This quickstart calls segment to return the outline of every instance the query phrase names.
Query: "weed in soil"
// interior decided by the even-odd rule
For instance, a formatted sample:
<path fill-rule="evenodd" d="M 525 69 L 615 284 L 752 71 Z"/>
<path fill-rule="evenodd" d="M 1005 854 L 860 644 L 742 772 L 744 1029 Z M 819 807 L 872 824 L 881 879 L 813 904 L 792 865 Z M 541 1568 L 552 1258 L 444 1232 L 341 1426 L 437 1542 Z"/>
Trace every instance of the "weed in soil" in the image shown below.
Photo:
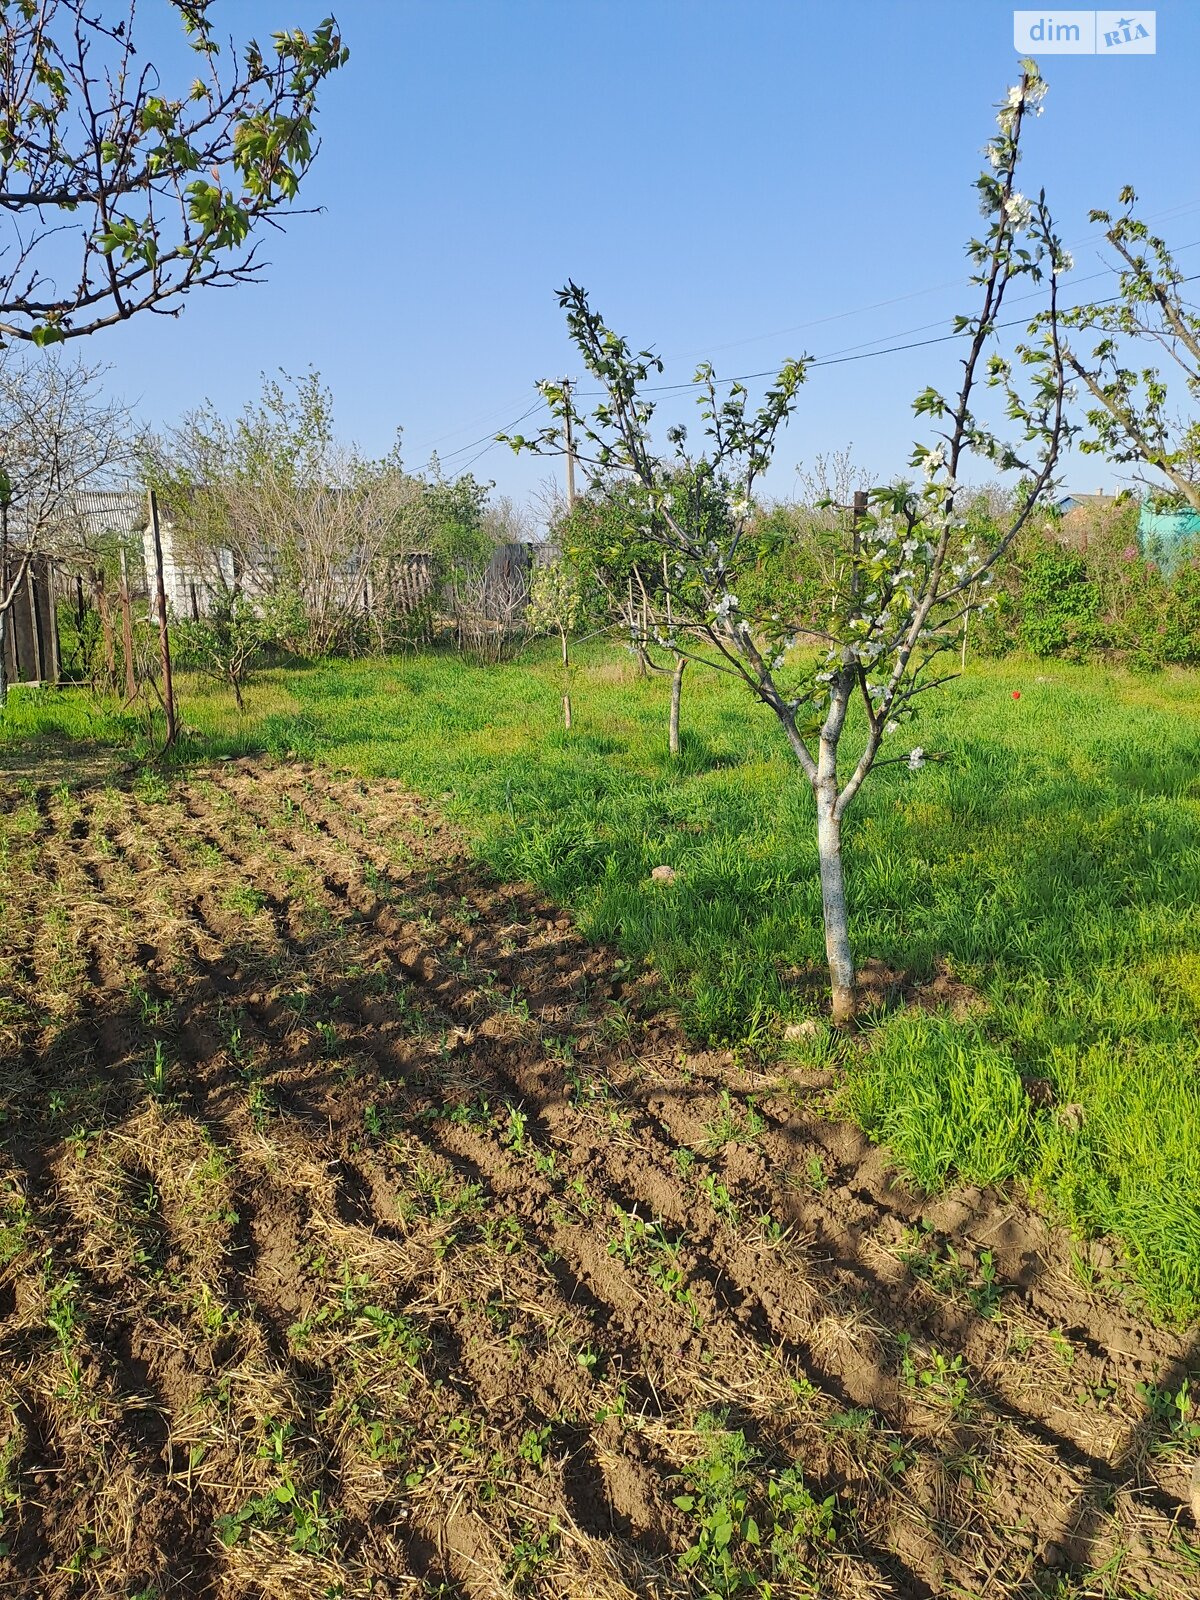
<path fill-rule="evenodd" d="M 0 1589 L 61 1600 L 92 1596 L 519 1596 L 609 1600 L 740 1595 L 878 1597 L 1193 1594 L 1199 1545 L 1192 1507 L 1197 1347 L 1137 1317 L 1100 1260 L 1084 1282 L 1076 1245 L 1008 1195 L 970 1187 L 931 1200 L 901 1185 L 857 1129 L 830 1116 L 827 1095 L 726 1052 L 692 1050 L 646 1003 L 647 985 L 533 891 L 490 879 L 451 828 L 397 786 L 248 761 L 222 764 L 189 780 L 10 794 L 1 818 L 4 904 L 14 932 L 0 968 Z"/>

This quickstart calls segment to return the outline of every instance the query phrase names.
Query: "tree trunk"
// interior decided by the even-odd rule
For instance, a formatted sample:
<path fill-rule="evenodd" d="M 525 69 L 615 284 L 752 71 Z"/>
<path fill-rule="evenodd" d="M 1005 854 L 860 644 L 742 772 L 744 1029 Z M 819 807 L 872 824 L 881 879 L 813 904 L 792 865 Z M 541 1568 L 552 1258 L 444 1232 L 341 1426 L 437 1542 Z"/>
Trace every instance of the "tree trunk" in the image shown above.
<path fill-rule="evenodd" d="M 43 654 L 39 629 L 34 575 L 32 561 L 25 564 L 24 581 L 30 628 L 30 639 L 33 657 L 33 681 L 40 685 L 43 680 Z"/>
<path fill-rule="evenodd" d="M 832 1020 L 836 1026 L 850 1021 L 855 1013 L 854 970 L 850 943 L 841 851 L 841 822 L 836 813 L 837 784 L 824 781 L 816 785 L 818 845 L 827 959 L 832 993 Z"/>
<path fill-rule="evenodd" d="M 680 753 L 680 706 L 683 675 L 687 664 L 686 658 L 680 654 L 676 659 L 672 680 L 669 728 L 669 752 L 672 757 L 678 757 Z"/>
<path fill-rule="evenodd" d="M 570 732 L 572 725 L 572 712 L 570 694 L 570 668 L 568 642 L 568 638 L 566 630 L 560 626 L 561 651 L 564 689 L 562 697 L 564 730 Z"/>

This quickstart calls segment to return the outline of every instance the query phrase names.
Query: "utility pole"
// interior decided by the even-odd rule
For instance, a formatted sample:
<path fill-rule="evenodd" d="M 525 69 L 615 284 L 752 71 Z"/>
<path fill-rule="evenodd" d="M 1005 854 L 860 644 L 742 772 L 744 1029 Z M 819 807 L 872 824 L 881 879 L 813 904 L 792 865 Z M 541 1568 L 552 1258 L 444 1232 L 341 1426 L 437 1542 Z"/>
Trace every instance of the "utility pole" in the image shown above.
<path fill-rule="evenodd" d="M 155 559 L 160 650 L 163 678 L 163 701 L 167 724 L 167 736 L 164 751 L 176 743 L 177 731 L 170 652 L 163 558 L 157 497 L 152 487 L 149 491 L 149 507 Z"/>
<path fill-rule="evenodd" d="M 572 379 L 562 378 L 561 384 L 564 400 L 565 445 L 567 506 L 569 512 L 574 510 L 576 502 L 575 477 L 575 461 L 573 431 L 573 419 L 571 407 L 571 395 Z"/>

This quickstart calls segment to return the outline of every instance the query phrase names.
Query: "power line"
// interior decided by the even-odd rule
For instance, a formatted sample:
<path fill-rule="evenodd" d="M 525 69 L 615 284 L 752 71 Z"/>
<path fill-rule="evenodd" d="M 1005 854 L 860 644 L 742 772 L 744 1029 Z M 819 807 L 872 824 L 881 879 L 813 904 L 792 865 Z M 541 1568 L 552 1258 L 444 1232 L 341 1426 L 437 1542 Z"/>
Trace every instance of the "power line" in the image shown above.
<path fill-rule="evenodd" d="M 806 361 L 807 370 L 878 357 L 942 343 L 967 336 L 967 329 L 877 349 L 862 350 L 855 346 Z M 756 372 L 712 380 L 717 386 L 721 386 L 779 376 L 777 367 Z M 692 380 L 682 383 L 648 386 L 641 392 L 650 393 L 680 392 L 694 389 L 696 383 Z M 994 329 L 1008 328 L 1027 322 L 1024 316 L 993 324 Z M 602 397 L 606 391 L 578 391 L 582 397 Z M 1193 274 L 1178 281 L 1186 283 L 1200 278 L 1200 274 Z M 1112 304 L 1119 297 L 1115 296 L 1097 303 L 1101 305 Z M 1180 248 L 1177 252 L 1200 245 L 1199 240 Z M 1033 298 L 1035 293 L 1015 298 Z M 1075 306 L 1062 309 L 1068 311 L 1080 308 Z M 1093 276 L 1108 275 L 1102 272 Z M 923 326 L 938 326 L 934 323 Z"/>
<path fill-rule="evenodd" d="M 478 453 L 482 455 L 499 441 L 493 431 L 454 451 L 446 453 L 441 459 L 450 460 L 475 448 L 486 443 L 486 448 Z M 545 403 L 540 394 L 538 400 L 526 411 L 512 422 L 504 425 L 500 432 L 506 432 L 526 420 Z M 480 456 L 476 456 L 467 464 L 468 468 Z"/>
<path fill-rule="evenodd" d="M 819 317 L 772 332 L 751 336 L 708 347 L 703 351 L 680 352 L 664 359 L 686 359 L 695 354 L 711 354 L 772 338 L 782 337 L 814 327 L 849 318 L 951 288 L 962 288 L 962 279 L 955 279 L 844 311 Z M 1193 200 L 1145 216 L 1144 221 L 1160 221 L 1186 214 L 1200 207 L 1200 200 Z M 1077 250 L 1106 237 L 1105 231 L 1101 230 L 1069 245 L 1070 249 Z M 1080 282 L 1106 275 L 1110 269 L 1105 269 L 1074 281 Z"/>
<path fill-rule="evenodd" d="M 896 334 L 886 335 L 812 359 L 805 365 L 812 369 L 864 360 L 931 346 L 967 336 L 965 331 L 940 334 L 929 338 L 891 344 L 879 349 L 863 348 L 887 338 L 904 338 L 907 333 L 915 333 L 940 325 L 943 318 Z M 958 279 L 947 283 L 814 320 L 781 331 L 779 335 L 839 320 L 957 285 Z M 494 431 L 443 455 L 440 459 L 448 461 L 477 449 L 478 453 L 461 468 L 465 472 L 500 442 Z M 713 380 L 719 386 L 777 377 L 777 369 L 771 369 Z M 695 389 L 694 380 L 681 383 L 646 386 L 644 393 L 672 393 Z M 1157 220 L 1196 209 L 1200 201 L 1194 201 L 1149 216 L 1148 220 Z M 541 396 L 520 416 L 498 431 L 507 432 L 529 418 L 544 402 Z M 1103 269 L 1074 279 L 1074 283 L 1083 283 L 1110 275 L 1110 269 Z M 777 335 L 760 335 L 715 348 L 729 348 Z M 1022 316 L 993 325 L 998 329 L 1013 327 L 1025 321 Z M 1012 298 L 1018 302 L 1039 297 L 1041 291 L 1035 290 Z M 580 398 L 601 397 L 606 391 L 576 391 Z M 1200 239 L 1179 247 L 1175 253 L 1200 246 Z M 1105 235 L 1096 233 L 1073 247 L 1077 248 Z M 1182 282 L 1196 281 L 1200 273 L 1183 278 Z M 439 437 L 447 438 L 462 430 L 457 428 Z M 1116 296 L 1099 304 L 1111 304 Z"/>
<path fill-rule="evenodd" d="M 820 358 L 823 362 L 874 345 L 888 338 L 897 339 L 943 325 L 946 318 L 942 317 L 928 323 L 892 334 L 869 340 L 831 352 L 829 356 Z M 1072 284 L 1084 283 L 1099 278 L 1111 276 L 1111 269 L 1105 268 L 1091 274 L 1072 277 Z M 1009 296 L 1010 302 L 1016 303 L 1041 297 L 1043 290 L 1032 290 L 1020 295 Z M 1177 253 L 1200 245 L 1200 239 L 1178 248 Z"/>
<path fill-rule="evenodd" d="M 807 362 L 809 369 L 870 359 L 947 342 L 968 336 L 966 329 L 878 349 L 859 350 L 852 346 L 847 352 L 836 352 Z M 478 445 L 484 446 L 463 468 L 464 473 L 500 442 L 495 434 L 490 434 L 442 458 L 448 460 Z M 718 386 L 778 376 L 777 369 L 771 369 L 713 381 Z M 646 387 L 644 393 L 678 392 L 693 389 L 694 382 Z M 506 432 L 531 416 L 544 403 L 540 396 L 536 403 L 501 431 Z M 1009 328 L 1026 323 L 1026 317 L 1016 317 L 993 325 L 995 329 Z M 577 391 L 581 398 L 602 396 L 606 391 Z M 1184 283 L 1200 280 L 1200 272 L 1178 280 Z M 1199 239 L 1179 248 L 1179 254 L 1182 250 L 1200 246 Z M 1097 304 L 1112 304 L 1120 297 L 1114 296 Z M 1035 292 L 1017 298 L 1022 299 L 1037 297 Z M 1106 272 L 1089 276 L 1106 276 Z M 1079 307 L 1066 307 L 1065 312 Z"/>
<path fill-rule="evenodd" d="M 522 395 L 503 407 L 489 408 L 489 412 L 483 413 L 455 428 L 448 430 L 441 435 L 424 443 L 413 451 L 414 458 L 425 457 L 434 451 L 439 444 L 448 439 L 460 436 L 463 432 L 472 431 L 474 427 L 482 424 L 509 411 L 526 396 Z M 463 449 L 470 449 L 469 445 Z"/>
<path fill-rule="evenodd" d="M 854 353 L 854 346 L 847 352 L 834 352 L 827 356 L 814 359 L 809 365 L 815 368 L 861 360 L 944 342 L 967 336 L 969 330 L 960 330 L 909 343 L 893 345 L 881 350 L 867 350 Z M 1014 327 L 1026 322 L 1026 317 L 1017 317 L 992 325 L 997 329 Z M 1192 274 L 1178 281 L 1186 283 L 1200 278 L 1200 274 Z M 1101 305 L 1113 304 L 1119 297 L 1114 296 L 1097 303 Z M 1179 249 L 1192 248 L 1200 244 L 1199 240 Z M 759 373 L 756 377 L 775 376 L 775 373 Z M 1063 308 L 1063 312 L 1069 312 L 1080 307 L 1075 306 Z M 1031 298 L 1031 296 L 1022 296 L 1016 298 Z"/>

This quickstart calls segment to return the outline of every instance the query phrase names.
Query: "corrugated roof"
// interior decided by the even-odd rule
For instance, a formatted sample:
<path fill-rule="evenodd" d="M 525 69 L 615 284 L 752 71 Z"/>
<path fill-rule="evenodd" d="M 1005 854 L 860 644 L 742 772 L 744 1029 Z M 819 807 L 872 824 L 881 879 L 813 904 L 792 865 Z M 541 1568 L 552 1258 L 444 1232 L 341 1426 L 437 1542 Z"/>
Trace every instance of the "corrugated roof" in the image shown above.
<path fill-rule="evenodd" d="M 38 529 L 40 544 L 53 548 L 56 529 L 68 529 L 84 543 L 115 534 L 123 538 L 140 537 L 148 519 L 146 495 L 143 491 L 134 489 L 79 490 L 74 497 L 63 505 L 56 516 Z M 29 531 L 17 509 L 10 518 L 9 529 L 11 542 L 19 549 Z"/>

